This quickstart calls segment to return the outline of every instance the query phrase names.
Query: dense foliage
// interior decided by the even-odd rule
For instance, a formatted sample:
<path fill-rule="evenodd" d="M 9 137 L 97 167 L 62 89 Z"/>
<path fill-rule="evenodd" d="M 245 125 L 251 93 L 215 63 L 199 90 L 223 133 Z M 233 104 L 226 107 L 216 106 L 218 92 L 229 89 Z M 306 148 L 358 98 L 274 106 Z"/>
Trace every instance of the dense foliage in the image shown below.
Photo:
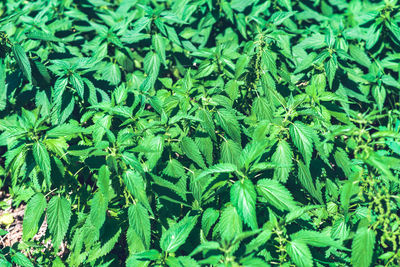
<path fill-rule="evenodd" d="M 1 59 L 0 66 L 0 167 L 1 187 L 12 195 L 14 205 L 27 202 L 23 223 L 23 241 L 12 247 L 2 247 L 0 253 L 0 265 L 89 266 L 294 266 L 400 266 L 399 172 L 400 166 L 399 72 L 400 68 L 400 7 L 395 1 L 295 0 L 140 0 L 29 1 L 9 0 L 0 2 Z M 51 240 L 52 246 L 42 252 L 43 242 L 32 240 L 45 219 L 48 226 L 43 240 Z M 66 253 L 58 254 L 61 243 L 67 246 Z"/>

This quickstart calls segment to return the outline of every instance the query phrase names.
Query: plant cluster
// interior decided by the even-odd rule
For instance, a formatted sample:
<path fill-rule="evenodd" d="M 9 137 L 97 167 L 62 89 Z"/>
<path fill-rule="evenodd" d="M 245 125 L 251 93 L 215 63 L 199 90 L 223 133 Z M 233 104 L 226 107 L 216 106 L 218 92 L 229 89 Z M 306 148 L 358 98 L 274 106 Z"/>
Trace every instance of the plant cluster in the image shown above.
<path fill-rule="evenodd" d="M 0 248 L 0 264 L 28 266 L 230 266 L 400 266 L 400 224 L 399 215 L 400 128 L 399 95 L 400 83 L 400 7 L 396 0 L 313 0 L 139 0 L 42 0 L 32 1 L 10 0 L 0 4 L 0 186 L 13 197 L 13 205 L 27 203 L 23 221 L 23 241 L 12 247 Z M 48 227 L 42 241 L 51 241 L 52 247 L 43 250 L 43 242 L 32 240 L 45 220 Z M 67 246 L 66 253 L 59 255 L 60 244 Z"/>

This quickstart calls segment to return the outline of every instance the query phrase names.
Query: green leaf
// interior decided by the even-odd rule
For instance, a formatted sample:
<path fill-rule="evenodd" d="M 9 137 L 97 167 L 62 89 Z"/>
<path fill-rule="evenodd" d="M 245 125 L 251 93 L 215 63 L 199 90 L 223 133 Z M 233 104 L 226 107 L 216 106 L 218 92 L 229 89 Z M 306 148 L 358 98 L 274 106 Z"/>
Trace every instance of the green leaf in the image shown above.
<path fill-rule="evenodd" d="M 243 221 L 254 230 L 258 229 L 257 222 L 256 211 L 255 207 L 256 201 L 256 192 L 254 186 L 250 180 L 246 179 L 244 180 L 235 182 L 231 188 L 230 193 L 230 197 L 231 201 L 236 208 Z"/>
<path fill-rule="evenodd" d="M 55 248 L 59 249 L 58 248 L 66 233 L 67 232 L 71 216 L 71 208 L 70 204 L 68 200 L 62 197 L 55 196 L 48 202 L 47 213 L 47 219 L 48 227 L 50 232 L 53 237 L 52 241 Z"/>
<path fill-rule="evenodd" d="M 139 203 L 135 203 L 137 204 L 132 204 L 129 208 L 128 212 L 129 224 L 132 229 L 138 234 L 142 241 L 145 245 L 146 249 L 149 249 L 150 245 L 150 236 L 151 232 L 150 225 L 150 220 L 149 215 L 145 207 Z"/>
<path fill-rule="evenodd" d="M 73 88 L 75 89 L 78 95 L 81 99 L 84 99 L 84 84 L 82 78 L 76 73 L 71 73 L 73 74 L 69 77 Z"/>
<path fill-rule="evenodd" d="M 196 144 L 192 139 L 188 137 L 184 137 L 183 139 L 182 137 L 181 145 L 183 153 L 190 159 L 192 160 L 196 163 L 202 168 L 206 168 L 206 166 L 202 157 L 200 153 L 199 149 Z"/>
<path fill-rule="evenodd" d="M 195 225 L 197 221 L 197 216 L 186 216 L 181 220 L 173 225 L 166 231 L 162 234 L 160 242 L 160 246 L 163 251 L 172 253 L 177 251 L 181 245 L 185 243 L 187 238 Z"/>
<path fill-rule="evenodd" d="M 242 149 L 240 145 L 232 140 L 228 139 L 228 140 L 222 142 L 221 149 L 221 161 L 227 163 L 229 163 L 237 165 L 239 160 L 239 159 Z"/>
<path fill-rule="evenodd" d="M 275 170 L 274 171 L 274 179 L 275 179 L 281 182 L 285 183 L 287 180 L 292 167 L 292 163 L 293 153 L 288 143 L 284 140 L 280 140 L 277 146 L 276 150 L 272 156 L 271 160 L 276 166 Z"/>
<path fill-rule="evenodd" d="M 219 216 L 219 212 L 216 210 L 212 208 L 207 208 L 204 212 L 202 216 L 201 225 L 202 225 L 202 229 L 204 232 L 205 236 L 207 236 L 211 228 L 215 223 L 217 220 Z"/>
<path fill-rule="evenodd" d="M 352 247 L 351 261 L 354 266 L 364 267 L 368 267 L 371 265 L 372 261 L 373 252 L 375 244 L 375 235 L 376 237 L 375 231 L 369 228 L 368 222 L 365 220 L 360 222 L 356 233 L 353 240 Z"/>
<path fill-rule="evenodd" d="M 198 111 L 199 117 L 202 121 L 200 122 L 201 126 L 210 136 L 213 140 L 216 140 L 215 129 L 214 123 L 210 114 L 210 112 L 204 109 L 201 109 Z"/>
<path fill-rule="evenodd" d="M 286 250 L 288 254 L 295 264 L 299 267 L 306 267 L 313 266 L 312 254 L 311 254 L 310 250 L 307 245 L 301 242 L 297 241 L 289 241 L 286 246 Z"/>
<path fill-rule="evenodd" d="M 376 85 L 372 87 L 372 94 L 375 100 L 378 107 L 379 111 L 382 111 L 383 109 L 386 98 L 386 91 L 384 87 Z"/>
<path fill-rule="evenodd" d="M 23 238 L 24 240 L 28 240 L 32 238 L 37 232 L 39 228 L 39 223 L 47 204 L 46 200 L 43 194 L 39 193 L 37 193 L 28 201 L 24 215 L 23 222 Z"/>
<path fill-rule="evenodd" d="M 34 266 L 30 260 L 23 254 L 21 252 L 17 252 L 11 257 L 11 261 L 19 266 L 24 267 L 34 267 Z"/>
<path fill-rule="evenodd" d="M 257 189 L 258 193 L 262 196 L 265 201 L 278 209 L 283 210 L 294 210 L 297 206 L 293 199 L 292 194 L 282 185 L 278 181 L 267 179 L 260 179 L 257 184 Z"/>
<path fill-rule="evenodd" d="M 350 51 L 350 55 L 353 57 L 356 62 L 365 67 L 369 68 L 371 64 L 371 62 L 369 58 L 365 52 L 360 48 L 358 46 L 350 45 L 349 47 Z"/>
<path fill-rule="evenodd" d="M 7 102 L 7 90 L 5 80 L 6 82 L 6 76 L 5 67 L 2 60 L 0 60 L 0 111 L 4 110 L 6 106 Z"/>
<path fill-rule="evenodd" d="M 30 83 L 31 81 L 32 83 L 32 71 L 31 67 L 30 62 L 23 48 L 18 44 L 14 44 L 12 47 L 12 50 L 15 58 L 18 64 L 24 75 Z"/>
<path fill-rule="evenodd" d="M 311 246 L 318 247 L 334 247 L 339 249 L 346 250 L 339 242 L 334 240 L 329 236 L 323 233 L 322 233 L 315 231 L 305 230 L 301 230 L 291 235 L 291 240 L 300 242 Z"/>
<path fill-rule="evenodd" d="M 325 62 L 325 70 L 327 75 L 328 81 L 330 88 L 332 88 L 333 79 L 334 79 L 337 68 L 337 60 L 336 56 L 332 56 L 329 60 Z"/>
<path fill-rule="evenodd" d="M 196 177 L 196 181 L 199 181 L 205 177 L 213 174 L 224 173 L 228 173 L 237 171 L 237 169 L 236 165 L 231 164 L 227 163 L 219 163 L 221 164 L 217 164 L 203 171 Z"/>
<path fill-rule="evenodd" d="M 324 203 L 321 191 L 316 189 L 309 169 L 303 162 L 299 160 L 298 163 L 298 178 L 300 182 L 303 186 L 308 192 L 309 193 L 322 204 Z"/>
<path fill-rule="evenodd" d="M 152 44 L 156 52 L 164 65 L 166 65 L 166 56 L 165 49 L 166 51 L 165 44 L 163 38 L 160 34 L 154 34 L 152 38 Z"/>
<path fill-rule="evenodd" d="M 147 53 L 144 59 L 144 69 L 146 73 L 150 78 L 151 83 L 153 84 L 157 79 L 160 67 L 161 62 L 159 56 L 154 52 L 152 51 Z"/>
<path fill-rule="evenodd" d="M 109 199 L 110 193 L 110 172 L 107 166 L 105 165 L 103 165 L 100 169 L 99 171 L 97 185 L 102 193 L 106 199 Z"/>
<path fill-rule="evenodd" d="M 313 148 L 312 136 L 316 135 L 315 134 L 312 129 L 308 126 L 299 121 L 296 121 L 290 125 L 289 131 L 294 144 L 298 149 L 302 155 L 305 161 L 307 166 L 310 164 Z"/>
<path fill-rule="evenodd" d="M 240 127 L 237 119 L 233 112 L 227 109 L 219 109 L 216 113 L 216 117 L 219 124 L 222 128 L 228 135 L 231 138 L 236 142 L 239 143 L 241 142 L 241 138 Z"/>
<path fill-rule="evenodd" d="M 219 233 L 222 239 L 227 241 L 231 241 L 238 235 L 242 232 L 242 221 L 239 215 L 237 210 L 234 206 L 230 205 L 223 210 L 219 221 L 215 227 L 214 232 Z"/>
<path fill-rule="evenodd" d="M 33 154 L 36 164 L 38 165 L 46 180 L 46 182 L 49 186 L 51 183 L 51 174 L 50 157 L 48 152 L 46 148 L 43 143 L 39 142 L 35 142 L 32 149 L 33 149 Z"/>
<path fill-rule="evenodd" d="M 93 200 L 92 198 L 91 203 L 91 207 L 89 215 L 90 223 L 98 229 L 100 229 L 103 224 L 104 224 L 106 217 L 106 213 L 108 206 L 108 201 L 106 197 L 99 191 L 94 194 Z"/>

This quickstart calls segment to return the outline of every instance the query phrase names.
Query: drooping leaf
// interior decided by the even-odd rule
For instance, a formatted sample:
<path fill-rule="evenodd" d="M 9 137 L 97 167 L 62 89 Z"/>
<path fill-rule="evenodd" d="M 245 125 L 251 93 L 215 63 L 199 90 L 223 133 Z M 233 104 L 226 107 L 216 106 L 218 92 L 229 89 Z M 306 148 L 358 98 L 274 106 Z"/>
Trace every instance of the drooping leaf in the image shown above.
<path fill-rule="evenodd" d="M 291 149 L 289 145 L 285 140 L 281 140 L 278 144 L 276 150 L 273 155 L 271 159 L 272 162 L 276 164 L 276 167 L 274 171 L 274 179 L 284 183 L 287 181 L 292 165 L 292 160 L 293 154 Z"/>
<path fill-rule="evenodd" d="M 309 165 L 311 158 L 313 150 L 313 141 L 312 137 L 314 134 L 313 130 L 310 127 L 299 121 L 295 121 L 297 122 L 292 123 L 289 128 L 292 139 L 294 144 L 298 149 L 302 155 L 304 159 L 307 166 Z"/>
<path fill-rule="evenodd" d="M 366 267 L 370 266 L 372 261 L 373 251 L 375 244 L 375 237 L 376 235 L 374 230 L 369 228 L 366 221 L 362 221 L 359 225 L 356 233 L 353 240 L 352 247 L 351 261 L 354 266 Z"/>
<path fill-rule="evenodd" d="M 39 141 L 34 143 L 33 148 L 33 155 L 37 165 L 38 165 L 45 178 L 48 185 L 52 184 L 51 183 L 51 174 L 50 157 L 48 152 L 46 148 L 42 142 Z"/>
<path fill-rule="evenodd" d="M 52 242 L 57 249 L 66 234 L 70 222 L 71 214 L 71 206 L 68 200 L 62 197 L 54 196 L 49 202 L 47 208 L 47 221 L 49 230 L 53 237 Z"/>
<path fill-rule="evenodd" d="M 256 192 L 254 186 L 250 180 L 246 179 L 244 180 L 235 182 L 231 188 L 230 193 L 230 197 L 231 201 L 236 208 L 243 221 L 254 230 L 258 228 L 257 223 L 257 219 L 255 206 L 256 202 Z"/>
<path fill-rule="evenodd" d="M 37 232 L 39 228 L 39 223 L 47 204 L 46 200 L 43 194 L 39 193 L 37 193 L 28 201 L 24 215 L 23 224 L 23 236 L 24 240 L 28 240 L 32 238 Z"/>
<path fill-rule="evenodd" d="M 150 220 L 149 215 L 147 211 L 144 206 L 139 203 L 138 203 L 130 205 L 129 210 L 128 209 L 129 224 L 142 240 L 143 244 L 145 244 L 146 249 L 148 249 L 150 245 Z"/>
<path fill-rule="evenodd" d="M 24 75 L 29 82 L 32 82 L 32 71 L 29 59 L 26 54 L 23 48 L 18 44 L 15 44 L 12 46 L 12 50 L 15 58 L 18 64 Z"/>

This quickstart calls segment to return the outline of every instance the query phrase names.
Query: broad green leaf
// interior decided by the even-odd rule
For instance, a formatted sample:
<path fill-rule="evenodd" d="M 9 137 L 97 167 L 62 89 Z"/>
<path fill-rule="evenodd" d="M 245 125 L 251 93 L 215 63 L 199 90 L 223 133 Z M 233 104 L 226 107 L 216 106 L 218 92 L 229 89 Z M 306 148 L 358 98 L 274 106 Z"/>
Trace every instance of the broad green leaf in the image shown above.
<path fill-rule="evenodd" d="M 321 191 L 317 190 L 315 186 L 309 169 L 302 161 L 298 161 L 298 179 L 304 188 L 316 199 L 322 204 L 324 203 L 322 196 Z"/>
<path fill-rule="evenodd" d="M 28 201 L 24 215 L 23 224 L 23 238 L 24 240 L 28 240 L 32 238 L 37 232 L 39 228 L 39 223 L 47 204 L 46 200 L 43 194 L 39 193 L 37 193 Z"/>
<path fill-rule="evenodd" d="M 38 165 L 46 180 L 46 182 L 49 186 L 51 183 L 51 174 L 50 157 L 48 152 L 46 148 L 43 143 L 38 141 L 34 143 L 33 148 L 33 155 L 37 165 Z"/>
<path fill-rule="evenodd" d="M 231 188 L 230 193 L 230 197 L 231 201 L 236 208 L 243 221 L 254 230 L 258 228 L 257 223 L 257 219 L 255 206 L 256 202 L 256 192 L 254 186 L 250 180 L 246 179 L 244 180 L 235 182 Z"/>
<path fill-rule="evenodd" d="M 72 86 L 76 91 L 78 95 L 81 99 L 84 99 L 84 84 L 82 78 L 77 73 L 73 73 L 70 77 L 70 81 Z"/>
<path fill-rule="evenodd" d="M 216 112 L 216 117 L 219 124 L 226 133 L 231 138 L 236 142 L 240 143 L 241 139 L 240 128 L 238 121 L 234 113 L 231 111 L 227 109 L 221 109 Z"/>
<path fill-rule="evenodd" d="M 214 229 L 213 236 L 217 233 L 221 236 L 223 240 L 231 241 L 232 240 L 239 234 L 242 232 L 242 221 L 239 215 L 237 210 L 234 206 L 230 205 L 223 210 L 221 215 L 219 221 Z"/>
<path fill-rule="evenodd" d="M 217 164 L 203 171 L 196 177 L 196 181 L 198 181 L 209 175 L 221 173 L 226 173 L 235 172 L 237 169 L 236 165 L 231 164 L 227 163 L 219 163 L 221 164 Z"/>
<path fill-rule="evenodd" d="M 288 254 L 295 264 L 299 267 L 306 267 L 313 266 L 313 260 L 312 255 L 309 248 L 308 247 L 305 243 L 294 240 L 295 241 L 289 241 L 286 246 L 286 250 Z"/>
<path fill-rule="evenodd" d="M 32 82 L 32 71 L 29 59 L 26 54 L 23 48 L 18 44 L 15 44 L 12 46 L 12 50 L 15 58 L 18 64 L 24 75 L 29 82 Z"/>
<path fill-rule="evenodd" d="M 106 218 L 106 213 L 108 206 L 108 199 L 104 196 L 102 192 L 98 191 L 94 195 L 93 199 L 91 201 L 89 217 L 91 224 L 97 228 L 98 229 L 100 229 L 102 225 L 103 225 Z"/>
<path fill-rule="evenodd" d="M 150 78 L 151 83 L 153 84 L 156 80 L 158 76 L 159 71 L 161 62 L 159 56 L 154 52 L 148 52 L 146 55 L 145 59 L 144 57 L 144 69 L 146 73 Z"/>
<path fill-rule="evenodd" d="M 19 266 L 26 267 L 34 267 L 34 266 L 30 260 L 25 255 L 20 252 L 17 252 L 11 257 L 11 261 L 17 265 Z"/>
<path fill-rule="evenodd" d="M 329 236 L 325 234 L 316 231 L 306 230 L 300 230 L 290 236 L 292 240 L 304 243 L 305 244 L 316 247 L 334 247 L 340 249 L 345 249 L 339 242 L 334 240 Z"/>
<path fill-rule="evenodd" d="M 139 236 L 147 249 L 150 247 L 150 236 L 151 232 L 150 225 L 150 220 L 149 215 L 145 207 L 139 203 L 135 203 L 137 204 L 132 204 L 129 208 L 128 212 L 129 224 Z"/>
<path fill-rule="evenodd" d="M 298 149 L 302 155 L 304 159 L 307 166 L 309 165 L 311 158 L 313 150 L 313 143 L 312 138 L 315 134 L 311 128 L 298 120 L 290 125 L 289 131 L 294 144 Z"/>
<path fill-rule="evenodd" d="M 166 52 L 165 45 L 163 37 L 159 34 L 155 34 L 152 38 L 152 44 L 156 52 L 164 65 L 166 65 Z"/>
<path fill-rule="evenodd" d="M 198 147 L 194 141 L 190 138 L 188 137 L 184 137 L 181 142 L 181 145 L 183 153 L 190 159 L 194 161 L 196 163 L 202 168 L 206 168 L 206 166 L 203 159 L 201 155 Z"/>
<path fill-rule="evenodd" d="M 178 250 L 180 246 L 184 244 L 187 238 L 195 225 L 197 221 L 197 216 L 186 216 L 181 220 L 173 225 L 166 231 L 162 234 L 160 242 L 160 246 L 163 251 L 172 253 Z"/>
<path fill-rule="evenodd" d="M 99 171 L 97 185 L 102 193 L 106 199 L 109 199 L 110 193 L 110 172 L 107 166 L 105 165 L 103 165 L 100 169 Z"/>
<path fill-rule="evenodd" d="M 274 179 L 284 183 L 287 181 L 290 171 L 292 167 L 292 162 L 293 154 L 291 149 L 289 145 L 285 140 L 280 140 L 276 148 L 276 150 L 272 156 L 271 160 L 275 165 L 276 163 L 276 167 L 274 171 Z"/>
<path fill-rule="evenodd" d="M 297 206 L 293 199 L 292 195 L 287 188 L 286 188 L 281 184 L 277 181 L 268 179 L 260 179 L 257 184 L 257 190 L 259 194 L 263 197 L 263 200 L 280 210 L 293 210 Z"/>
<path fill-rule="evenodd" d="M 66 233 L 70 222 L 71 214 L 71 208 L 70 204 L 68 200 L 62 197 L 54 196 L 49 202 L 47 208 L 47 221 L 49 230 L 53 238 L 52 240 L 55 248 L 58 248 Z"/>
<path fill-rule="evenodd" d="M 201 225 L 202 225 L 202 229 L 204 232 L 206 236 L 207 236 L 211 228 L 215 223 L 217 220 L 219 216 L 219 212 L 216 210 L 212 208 L 209 208 L 205 210 L 202 216 Z"/>
<path fill-rule="evenodd" d="M 376 235 L 374 230 L 369 228 L 367 222 L 362 220 L 359 225 L 354 237 L 352 244 L 352 248 L 351 261 L 354 266 L 364 267 L 368 267 L 371 265 L 372 261 L 373 252 L 375 244 L 375 237 Z"/>
<path fill-rule="evenodd" d="M 237 143 L 230 139 L 227 140 L 222 142 L 221 149 L 221 161 L 227 163 L 229 163 L 237 165 L 239 160 L 240 155 L 242 150 L 241 146 Z"/>

